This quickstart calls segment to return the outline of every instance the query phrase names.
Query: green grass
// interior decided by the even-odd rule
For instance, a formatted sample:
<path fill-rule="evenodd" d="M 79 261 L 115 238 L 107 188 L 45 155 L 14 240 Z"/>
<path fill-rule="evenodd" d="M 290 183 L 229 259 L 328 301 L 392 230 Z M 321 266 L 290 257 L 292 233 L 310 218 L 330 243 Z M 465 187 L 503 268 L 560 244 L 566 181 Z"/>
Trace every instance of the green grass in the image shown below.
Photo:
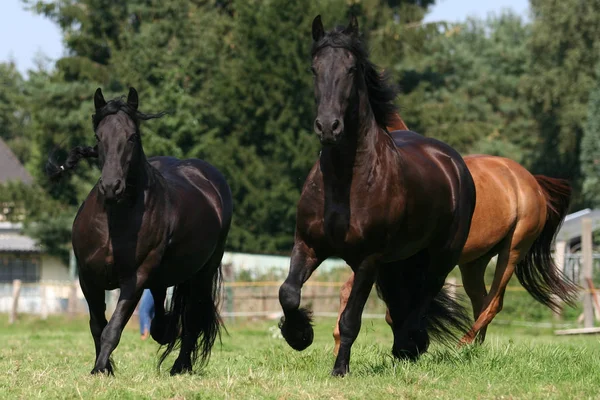
<path fill-rule="evenodd" d="M 350 377 L 336 378 L 328 376 L 333 364 L 331 331 L 334 319 L 316 320 L 314 344 L 303 352 L 297 352 L 288 347 L 283 339 L 275 337 L 270 329 L 276 326 L 276 322 L 228 323 L 229 335 L 224 335 L 222 346 L 217 344 L 209 364 L 203 372 L 198 374 L 170 377 L 167 372 L 173 360 L 169 358 L 162 372 L 156 371 L 157 345 L 151 341 L 141 342 L 135 324 L 130 324 L 113 356 L 117 367 L 115 377 L 89 376 L 93 361 L 93 344 L 85 320 L 68 321 L 56 318 L 45 321 L 25 318 L 13 326 L 0 325 L 0 399 L 33 398 L 108 398 L 113 399 L 146 398 L 172 399 L 215 398 L 248 399 L 316 399 L 439 398 L 456 399 L 493 398 L 600 398 L 600 336 L 555 337 L 549 329 L 518 328 L 495 325 L 491 327 L 486 344 L 482 347 L 474 346 L 458 349 L 435 346 L 416 363 L 394 361 L 391 356 L 391 333 L 383 321 L 365 320 L 358 340 L 353 349 Z"/>

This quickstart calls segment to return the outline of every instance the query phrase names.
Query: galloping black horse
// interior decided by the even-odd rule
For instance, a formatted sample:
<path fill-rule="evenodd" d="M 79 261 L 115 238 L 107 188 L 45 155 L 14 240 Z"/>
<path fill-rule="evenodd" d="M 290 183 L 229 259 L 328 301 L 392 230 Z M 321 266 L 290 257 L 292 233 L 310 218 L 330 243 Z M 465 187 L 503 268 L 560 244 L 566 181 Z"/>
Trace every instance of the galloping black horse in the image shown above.
<path fill-rule="evenodd" d="M 180 352 L 171 370 L 171 374 L 191 371 L 193 363 L 200 357 L 203 365 L 207 360 L 221 325 L 217 307 L 221 279 L 220 265 L 232 215 L 232 202 L 230 189 L 221 173 L 205 161 L 196 159 L 180 160 L 170 157 L 154 157 L 146 160 L 141 141 L 140 120 L 159 117 L 163 114 L 145 114 L 138 111 L 138 93 L 131 87 L 126 102 L 117 99 L 106 102 L 99 88 L 94 95 L 95 113 L 92 118 L 97 144 L 93 147 L 77 147 L 72 150 L 65 164 L 61 166 L 49 162 L 49 173 L 54 179 L 74 167 L 81 158 L 98 157 L 102 170 L 101 177 L 79 209 L 73 225 L 72 242 L 78 264 L 81 287 L 89 306 L 91 332 L 95 343 L 96 359 L 92 373 L 114 373 L 110 357 L 145 288 L 150 288 L 155 301 L 155 315 L 151 327 L 151 336 L 166 348 L 158 365 L 180 342 Z M 105 316 L 105 290 L 121 288 L 116 310 L 108 323 Z M 167 287 L 174 285 L 175 289 L 169 312 L 165 313 L 164 302 Z"/>
<path fill-rule="evenodd" d="M 465 310 L 442 290 L 446 276 L 456 265 L 467 237 L 475 204 L 475 187 L 471 176 L 463 160 L 457 152 L 442 142 L 407 131 L 397 131 L 392 137 L 386 130 L 395 111 L 393 103 L 396 93 L 368 59 L 366 50 L 358 35 L 358 24 L 354 16 L 348 26 L 325 33 L 318 15 L 313 22 L 312 68 L 314 79 L 317 113 L 314 128 L 322 144 L 322 150 L 305 183 L 298 206 L 295 238 L 289 274 L 280 289 L 279 297 L 284 313 L 280 326 L 282 333 L 289 345 L 298 350 L 308 347 L 313 341 L 310 313 L 300 307 L 302 285 L 323 260 L 331 256 L 342 257 L 355 272 L 355 281 L 346 307 L 340 319 L 341 344 L 332 375 L 345 375 L 349 370 L 350 350 L 360 330 L 362 312 L 374 282 L 389 308 L 393 322 L 394 342 L 392 352 L 397 357 L 414 359 L 428 348 L 430 333 L 451 334 L 454 327 L 468 330 L 468 317 Z"/>

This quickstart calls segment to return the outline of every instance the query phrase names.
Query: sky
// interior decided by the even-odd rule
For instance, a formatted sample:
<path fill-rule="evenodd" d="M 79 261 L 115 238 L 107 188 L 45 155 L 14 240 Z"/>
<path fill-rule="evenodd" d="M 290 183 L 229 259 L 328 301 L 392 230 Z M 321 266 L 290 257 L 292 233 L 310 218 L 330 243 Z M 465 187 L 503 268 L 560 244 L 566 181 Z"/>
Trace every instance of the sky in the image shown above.
<path fill-rule="evenodd" d="M 30 69 L 35 69 L 35 61 L 41 54 L 53 62 L 61 57 L 64 52 L 60 30 L 56 25 L 44 17 L 36 15 L 32 12 L 24 9 L 21 0 L 2 0 L 3 5 L 0 17 L 0 62 L 12 61 L 16 63 L 18 69 L 24 74 Z M 499 13 L 504 9 L 511 9 L 526 17 L 528 12 L 528 0 L 438 0 L 435 5 L 425 19 L 426 22 L 445 20 L 451 22 L 463 21 L 470 16 L 485 18 L 489 13 Z"/>

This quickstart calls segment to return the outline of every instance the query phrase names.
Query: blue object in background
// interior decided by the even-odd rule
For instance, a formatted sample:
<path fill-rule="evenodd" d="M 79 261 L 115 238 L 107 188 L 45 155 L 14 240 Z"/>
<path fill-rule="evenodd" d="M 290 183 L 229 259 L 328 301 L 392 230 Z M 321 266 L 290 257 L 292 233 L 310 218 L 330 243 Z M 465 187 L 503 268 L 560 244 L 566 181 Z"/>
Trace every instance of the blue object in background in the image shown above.
<path fill-rule="evenodd" d="M 142 296 L 139 307 L 140 332 L 142 336 L 150 332 L 150 328 L 151 322 L 154 317 L 154 301 L 150 289 L 145 289 Z"/>

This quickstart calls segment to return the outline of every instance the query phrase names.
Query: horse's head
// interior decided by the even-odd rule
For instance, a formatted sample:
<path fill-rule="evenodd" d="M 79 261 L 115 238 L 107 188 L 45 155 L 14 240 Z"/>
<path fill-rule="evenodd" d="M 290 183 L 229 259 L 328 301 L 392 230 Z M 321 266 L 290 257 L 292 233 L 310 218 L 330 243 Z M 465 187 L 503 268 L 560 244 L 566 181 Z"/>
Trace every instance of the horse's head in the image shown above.
<path fill-rule="evenodd" d="M 314 129 L 322 143 L 329 145 L 338 143 L 343 138 L 346 118 L 357 111 L 356 106 L 358 102 L 358 88 L 364 84 L 361 61 L 356 53 L 352 51 L 354 43 L 358 41 L 358 24 L 356 17 L 352 17 L 347 27 L 343 29 L 338 29 L 325 34 L 320 15 L 314 19 L 312 26 L 313 45 L 312 56 L 312 70 L 314 78 L 315 97 L 317 106 L 317 117 L 314 122 Z"/>
<path fill-rule="evenodd" d="M 315 96 L 317 107 L 317 117 L 314 123 L 314 129 L 323 144 L 327 145 L 338 144 L 343 138 L 353 134 L 361 123 L 367 123 L 373 116 L 379 128 L 385 128 L 395 118 L 396 112 L 394 101 L 397 93 L 395 86 L 388 84 L 387 76 L 369 61 L 367 48 L 359 36 L 357 17 L 352 16 L 348 25 L 325 33 L 320 16 L 316 16 L 312 25 L 313 44 L 312 49 L 312 71 L 314 75 Z"/>
<path fill-rule="evenodd" d="M 147 116 L 138 112 L 138 94 L 134 88 L 130 88 L 126 102 L 117 99 L 106 102 L 99 87 L 95 93 L 94 99 L 95 113 L 92 118 L 97 143 L 98 155 L 102 172 L 98 187 L 105 199 L 110 201 L 119 199 L 125 192 L 128 181 L 135 176 L 139 166 L 145 161 L 139 129 L 139 120 Z"/>

